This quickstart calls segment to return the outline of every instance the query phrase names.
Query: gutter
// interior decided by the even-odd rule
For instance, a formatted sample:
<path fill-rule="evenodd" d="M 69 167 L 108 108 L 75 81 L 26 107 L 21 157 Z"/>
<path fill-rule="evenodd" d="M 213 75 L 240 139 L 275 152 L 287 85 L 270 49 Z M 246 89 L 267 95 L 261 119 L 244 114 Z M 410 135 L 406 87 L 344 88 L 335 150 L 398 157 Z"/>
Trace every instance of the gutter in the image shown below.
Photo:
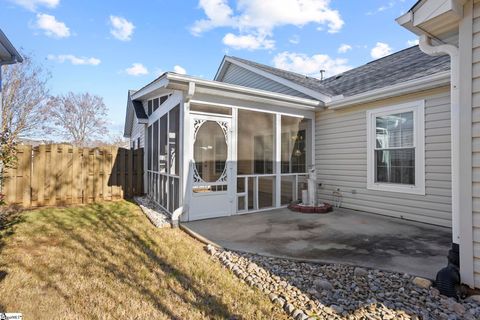
<path fill-rule="evenodd" d="M 379 100 L 403 95 L 409 93 L 424 91 L 442 86 L 446 86 L 450 84 L 450 71 L 445 71 L 424 77 L 377 89 L 344 98 L 342 96 L 335 98 L 325 106 L 329 109 L 341 109 L 352 106 L 362 104 Z"/>

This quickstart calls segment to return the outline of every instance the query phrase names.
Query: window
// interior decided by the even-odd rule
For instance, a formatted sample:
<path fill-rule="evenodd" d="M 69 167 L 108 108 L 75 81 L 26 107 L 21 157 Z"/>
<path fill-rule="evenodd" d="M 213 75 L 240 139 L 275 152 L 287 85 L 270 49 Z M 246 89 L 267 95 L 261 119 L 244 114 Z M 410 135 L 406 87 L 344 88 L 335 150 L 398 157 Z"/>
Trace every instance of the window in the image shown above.
<path fill-rule="evenodd" d="M 368 111 L 367 116 L 368 134 L 367 175 L 367 188 L 375 190 L 421 194 L 425 194 L 425 186 L 424 121 L 424 100 Z"/>

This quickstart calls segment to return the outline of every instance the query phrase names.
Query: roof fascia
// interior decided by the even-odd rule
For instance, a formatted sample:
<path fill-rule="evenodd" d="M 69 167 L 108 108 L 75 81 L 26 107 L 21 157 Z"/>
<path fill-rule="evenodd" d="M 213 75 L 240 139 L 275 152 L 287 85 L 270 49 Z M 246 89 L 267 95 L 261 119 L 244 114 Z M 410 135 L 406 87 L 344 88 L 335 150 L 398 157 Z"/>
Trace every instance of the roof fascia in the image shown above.
<path fill-rule="evenodd" d="M 227 68 L 226 57 L 227 56 L 224 56 L 220 65 L 219 68 L 218 68 L 214 78 L 215 81 L 222 81 Z"/>
<path fill-rule="evenodd" d="M 169 82 L 165 73 L 161 78 L 146 86 L 141 89 L 133 94 L 131 97 L 132 100 L 139 100 L 146 95 L 147 95 L 153 92 L 158 89 L 167 87 Z"/>

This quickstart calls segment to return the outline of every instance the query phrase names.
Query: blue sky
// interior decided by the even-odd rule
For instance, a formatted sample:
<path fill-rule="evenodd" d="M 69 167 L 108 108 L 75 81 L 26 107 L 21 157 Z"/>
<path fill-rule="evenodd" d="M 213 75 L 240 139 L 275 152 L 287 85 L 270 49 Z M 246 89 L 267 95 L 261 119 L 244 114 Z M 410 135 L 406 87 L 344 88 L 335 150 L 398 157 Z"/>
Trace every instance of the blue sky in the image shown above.
<path fill-rule="evenodd" d="M 409 9 L 416 0 L 224 0 L 103 0 L 99 1 L 49 0 L 0 0 L 0 26 L 17 48 L 29 54 L 51 72 L 50 89 L 53 94 L 87 91 L 102 96 L 108 108 L 112 132 L 121 132 L 123 124 L 127 90 L 140 88 L 164 71 L 174 71 L 212 79 L 224 54 L 232 55 L 318 77 L 319 69 L 327 69 L 327 75 L 332 75 L 363 64 L 392 52 L 396 52 L 413 44 L 415 36 L 397 25 L 394 19 Z"/>

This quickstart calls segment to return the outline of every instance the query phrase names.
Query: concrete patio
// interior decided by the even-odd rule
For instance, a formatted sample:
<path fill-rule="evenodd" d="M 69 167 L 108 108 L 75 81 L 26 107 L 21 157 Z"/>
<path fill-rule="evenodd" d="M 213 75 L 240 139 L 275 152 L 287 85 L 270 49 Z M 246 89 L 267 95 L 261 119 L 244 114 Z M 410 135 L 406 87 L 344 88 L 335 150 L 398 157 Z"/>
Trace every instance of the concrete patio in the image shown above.
<path fill-rule="evenodd" d="M 278 209 L 264 212 L 183 223 L 187 228 L 224 248 L 270 256 L 285 257 L 316 262 L 348 264 L 393 271 L 397 271 L 434 279 L 436 272 L 447 264 L 446 256 L 451 242 L 451 232 L 449 228 L 440 227 L 344 209 L 336 209 L 331 213 L 323 215 L 295 213 L 287 209 Z"/>

